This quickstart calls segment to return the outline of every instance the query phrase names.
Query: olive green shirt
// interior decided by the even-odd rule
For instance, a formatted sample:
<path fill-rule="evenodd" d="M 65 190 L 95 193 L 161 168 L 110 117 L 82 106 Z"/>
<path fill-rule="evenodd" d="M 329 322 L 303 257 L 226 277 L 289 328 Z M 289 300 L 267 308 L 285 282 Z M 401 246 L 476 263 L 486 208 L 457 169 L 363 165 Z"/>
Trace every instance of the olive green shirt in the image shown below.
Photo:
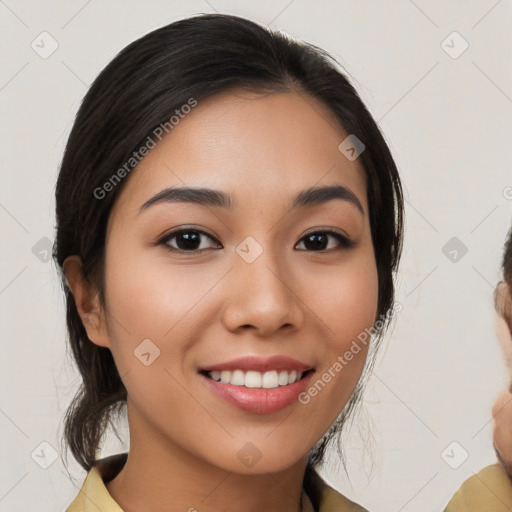
<path fill-rule="evenodd" d="M 500 464 L 494 464 L 486 467 L 476 474 L 466 480 L 452 498 L 443 512 L 508 512 L 512 511 L 512 482 L 505 471 Z"/>
<path fill-rule="evenodd" d="M 114 478 L 122 468 L 127 458 L 127 453 L 122 453 L 99 460 L 88 473 L 84 483 L 79 493 L 65 512 L 124 512 L 108 492 L 105 483 Z M 307 488 L 307 499 L 304 504 L 309 511 L 320 512 L 369 512 L 332 488 L 312 469 L 308 467 L 305 479 L 308 483 Z"/>

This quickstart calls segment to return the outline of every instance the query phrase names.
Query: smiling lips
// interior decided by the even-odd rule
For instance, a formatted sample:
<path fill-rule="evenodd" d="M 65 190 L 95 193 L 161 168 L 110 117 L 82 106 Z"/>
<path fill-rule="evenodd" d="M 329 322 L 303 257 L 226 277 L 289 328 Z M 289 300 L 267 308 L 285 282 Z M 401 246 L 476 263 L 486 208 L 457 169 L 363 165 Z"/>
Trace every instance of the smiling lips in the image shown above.
<path fill-rule="evenodd" d="M 248 388 L 261 388 L 270 389 L 291 384 L 298 381 L 302 378 L 303 373 L 292 370 L 291 372 L 284 370 L 279 371 L 273 370 L 263 373 L 255 371 L 249 371 L 245 372 L 238 369 L 233 371 L 226 370 L 220 371 L 212 371 L 207 373 L 213 380 L 224 383 L 240 386 L 244 386 Z"/>
<path fill-rule="evenodd" d="M 305 372 L 309 371 L 312 367 L 306 363 L 284 356 L 276 356 L 264 359 L 252 356 L 232 360 L 228 362 L 218 364 L 206 367 L 202 370 L 212 379 L 218 382 L 251 388 L 262 388 L 269 389 L 292 384 L 300 380 Z"/>
<path fill-rule="evenodd" d="M 261 414 L 276 412 L 290 405 L 297 400 L 297 397 L 306 386 L 313 369 L 312 366 L 286 356 L 275 356 L 267 359 L 252 357 L 241 358 L 203 368 L 200 372 L 210 389 L 233 405 L 245 411 Z"/>

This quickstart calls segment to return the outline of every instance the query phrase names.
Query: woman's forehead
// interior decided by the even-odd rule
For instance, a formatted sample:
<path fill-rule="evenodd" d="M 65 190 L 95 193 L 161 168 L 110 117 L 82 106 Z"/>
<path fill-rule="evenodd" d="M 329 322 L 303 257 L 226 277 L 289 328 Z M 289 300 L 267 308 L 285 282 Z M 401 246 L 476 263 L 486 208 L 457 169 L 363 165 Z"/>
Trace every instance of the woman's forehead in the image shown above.
<path fill-rule="evenodd" d="M 295 92 L 264 95 L 237 91 L 222 94 L 199 103 L 195 109 L 183 118 L 177 126 L 153 148 L 132 173 L 123 193 L 126 200 L 139 202 L 165 188 L 173 186 L 201 186 L 230 192 L 234 196 L 260 196 L 265 199 L 271 197 L 276 190 L 283 194 L 329 183 L 345 186 L 357 196 L 362 203 L 366 203 L 366 176 L 359 159 L 349 160 L 338 148 L 348 135 L 340 128 L 327 108 L 318 101 Z"/>

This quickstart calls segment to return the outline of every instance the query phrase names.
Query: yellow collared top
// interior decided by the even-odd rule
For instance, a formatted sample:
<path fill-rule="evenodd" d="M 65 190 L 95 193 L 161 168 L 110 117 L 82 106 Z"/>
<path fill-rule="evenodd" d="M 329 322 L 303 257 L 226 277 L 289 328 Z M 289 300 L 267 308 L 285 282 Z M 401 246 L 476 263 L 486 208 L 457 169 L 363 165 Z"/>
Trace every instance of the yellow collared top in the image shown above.
<path fill-rule="evenodd" d="M 127 458 L 128 453 L 121 453 L 97 461 L 88 474 L 79 493 L 65 512 L 124 512 L 109 493 L 104 482 L 113 479 L 122 468 Z M 308 495 L 312 502 L 317 504 L 318 508 L 314 507 L 308 499 L 308 505 L 316 512 L 368 512 L 367 510 L 347 498 L 332 488 L 318 476 L 316 472 L 308 467 L 308 475 L 314 483 L 313 497 L 310 490 Z"/>
<path fill-rule="evenodd" d="M 466 480 L 452 498 L 443 512 L 509 512 L 512 508 L 512 482 L 505 471 L 500 464 L 494 464 L 486 467 L 476 474 Z"/>

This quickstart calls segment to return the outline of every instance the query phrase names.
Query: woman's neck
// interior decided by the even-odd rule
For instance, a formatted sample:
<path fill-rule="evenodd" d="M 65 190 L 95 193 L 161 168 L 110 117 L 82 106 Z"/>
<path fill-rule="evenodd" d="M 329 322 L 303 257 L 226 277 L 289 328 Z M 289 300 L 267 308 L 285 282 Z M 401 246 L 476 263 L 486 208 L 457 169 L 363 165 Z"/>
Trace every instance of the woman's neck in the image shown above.
<path fill-rule="evenodd" d="M 164 456 L 156 457 L 146 450 L 142 456 L 130 450 L 126 464 L 118 475 L 106 484 L 107 489 L 112 497 L 125 512 L 172 512 L 176 511 L 203 512 L 242 510 L 249 512 L 273 511 L 288 512 L 300 512 L 302 485 L 305 468 L 305 461 L 279 473 L 270 473 L 262 475 L 240 475 L 217 468 L 212 468 L 201 471 L 173 464 Z"/>
<path fill-rule="evenodd" d="M 301 512 L 301 496 L 307 460 L 306 456 L 292 466 L 284 470 L 259 474 L 240 474 L 220 468 L 171 443 L 156 433 L 142 436 L 143 429 L 131 421 L 130 428 L 130 450 L 125 465 L 116 477 L 106 483 L 107 491 L 125 512 L 191 512 L 236 511 L 243 510 L 247 512 L 275 511 L 284 512 Z"/>

